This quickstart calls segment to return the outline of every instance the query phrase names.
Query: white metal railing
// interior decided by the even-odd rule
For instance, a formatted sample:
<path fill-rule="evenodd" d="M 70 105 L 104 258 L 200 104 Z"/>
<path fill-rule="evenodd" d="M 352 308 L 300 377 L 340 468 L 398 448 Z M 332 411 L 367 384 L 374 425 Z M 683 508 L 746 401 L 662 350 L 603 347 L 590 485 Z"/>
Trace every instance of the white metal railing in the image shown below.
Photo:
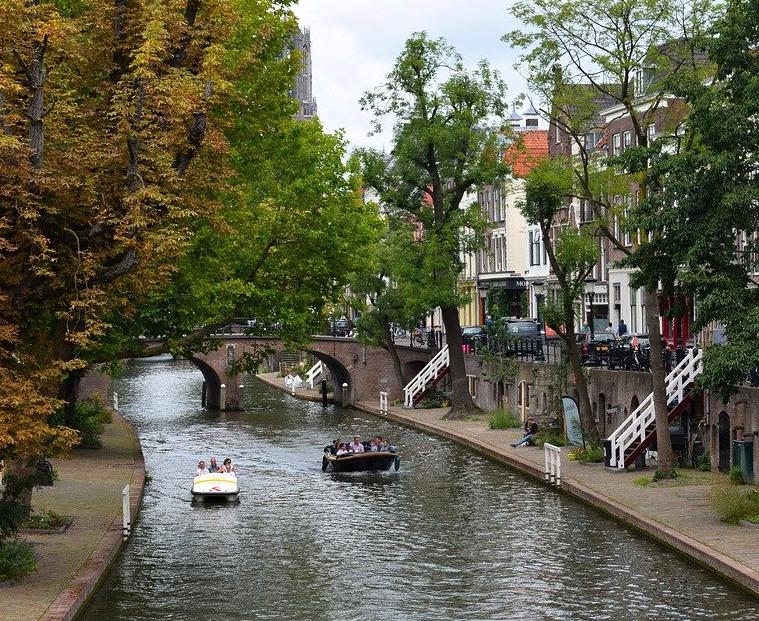
<path fill-rule="evenodd" d="M 409 408 L 413 407 L 415 397 L 426 390 L 432 382 L 436 380 L 443 371 L 448 368 L 450 362 L 449 349 L 447 345 L 441 349 L 419 373 L 404 387 L 404 407 Z"/>
<path fill-rule="evenodd" d="M 561 481 L 561 448 L 545 442 L 544 447 L 544 474 L 546 483 L 560 487 Z"/>
<path fill-rule="evenodd" d="M 130 487 L 128 483 L 122 490 L 122 504 L 123 540 L 126 541 L 131 533 L 131 521 L 130 498 Z"/>
<path fill-rule="evenodd" d="M 611 441 L 610 465 L 624 470 L 624 455 L 626 450 L 635 443 L 644 441 L 647 434 L 647 429 L 655 420 L 655 415 L 652 391 L 607 439 Z M 666 385 L 667 407 L 674 406 L 680 402 L 687 396 L 685 392 L 688 387 L 703 370 L 703 350 L 691 349 L 685 357 L 665 378 Z"/>
<path fill-rule="evenodd" d="M 313 390 L 316 382 L 323 372 L 323 366 L 321 361 L 317 361 L 306 374 L 306 384 L 309 389 Z"/>
<path fill-rule="evenodd" d="M 385 391 L 380 391 L 379 396 L 379 401 L 380 413 L 386 415 L 388 412 L 388 393 Z"/>

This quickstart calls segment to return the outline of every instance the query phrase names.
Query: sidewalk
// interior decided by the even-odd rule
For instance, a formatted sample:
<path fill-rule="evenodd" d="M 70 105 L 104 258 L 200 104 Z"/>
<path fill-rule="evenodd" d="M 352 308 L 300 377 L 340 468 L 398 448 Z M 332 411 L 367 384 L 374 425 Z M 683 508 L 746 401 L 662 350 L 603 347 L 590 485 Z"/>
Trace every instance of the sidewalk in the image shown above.
<path fill-rule="evenodd" d="M 107 425 L 103 437 L 103 448 L 96 450 L 79 449 L 67 460 L 52 460 L 59 477 L 54 486 L 34 490 L 33 508 L 40 511 L 51 510 L 74 518 L 73 523 L 64 534 L 20 534 L 35 546 L 39 569 L 16 585 L 0 585 L 0 615 L 4 621 L 22 621 L 42 619 L 47 621 L 72 619 L 93 591 L 122 546 L 121 519 L 121 494 L 125 484 L 130 484 L 132 521 L 138 509 L 144 482 L 144 463 L 138 439 L 128 423 L 115 414 L 112 423 Z"/>
<path fill-rule="evenodd" d="M 712 473 L 694 473 L 685 481 L 644 486 L 637 485 L 633 482 L 643 476 L 652 477 L 653 470 L 621 472 L 609 472 L 600 464 L 585 464 L 567 460 L 567 449 L 562 449 L 561 468 L 561 489 L 720 574 L 759 597 L 759 537 L 756 529 L 728 525 L 720 521 L 710 505 L 707 495 L 711 483 L 720 479 L 720 475 Z M 544 453 L 542 449 L 530 447 L 513 448 L 509 445 L 522 437 L 521 430 L 490 430 L 486 416 L 464 420 L 449 421 L 442 419 L 447 409 L 429 410 L 409 410 L 396 406 L 389 406 L 387 417 L 399 423 L 461 443 L 495 460 L 508 465 L 540 481 L 544 481 Z M 361 402 L 354 405 L 357 409 L 381 416 L 377 403 Z M 297 397 L 309 398 L 311 390 L 298 391 Z M 281 382 L 259 376 L 268 383 L 280 387 Z"/>

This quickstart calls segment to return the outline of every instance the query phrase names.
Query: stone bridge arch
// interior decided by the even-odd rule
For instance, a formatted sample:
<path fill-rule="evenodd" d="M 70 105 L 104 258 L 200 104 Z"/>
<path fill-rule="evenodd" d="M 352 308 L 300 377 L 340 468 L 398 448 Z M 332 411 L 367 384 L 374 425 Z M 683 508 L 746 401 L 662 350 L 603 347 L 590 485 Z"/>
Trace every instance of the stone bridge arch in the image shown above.
<path fill-rule="evenodd" d="M 390 354 L 382 348 L 366 346 L 351 338 L 316 336 L 308 347 L 304 349 L 325 364 L 333 377 L 334 391 L 334 401 L 342 403 L 342 384 L 348 383 L 346 406 L 359 401 L 378 401 L 380 390 L 387 390 L 390 400 L 401 398 L 403 386 L 399 385 L 394 373 Z M 217 348 L 209 352 L 194 354 L 188 358 L 199 368 L 205 380 L 204 405 L 210 409 L 242 410 L 242 377 L 228 373 L 229 364 L 247 354 L 259 354 L 264 351 L 280 352 L 285 348 L 282 339 L 249 336 L 242 333 L 212 337 L 220 343 Z M 405 373 L 409 379 L 428 362 L 438 350 L 398 347 L 398 352 Z"/>

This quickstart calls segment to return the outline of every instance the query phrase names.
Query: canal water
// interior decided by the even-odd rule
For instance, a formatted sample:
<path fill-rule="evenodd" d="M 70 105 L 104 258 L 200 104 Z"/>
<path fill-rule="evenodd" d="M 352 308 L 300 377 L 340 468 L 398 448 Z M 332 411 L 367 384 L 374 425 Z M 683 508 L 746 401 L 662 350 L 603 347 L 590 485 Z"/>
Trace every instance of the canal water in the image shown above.
<path fill-rule="evenodd" d="M 139 520 L 125 550 L 83 616 L 86 621 L 203 620 L 347 621 L 356 619 L 435 620 L 659 619 L 758 620 L 759 603 L 707 572 L 578 503 L 459 446 L 362 413 L 300 401 L 251 379 L 246 387 L 246 412 L 208 413 L 199 407 L 202 377 L 190 363 L 180 361 L 132 362 L 117 384 L 122 410 L 139 432 L 150 476 Z M 355 434 L 388 436 L 404 454 L 399 473 L 329 475 L 321 472 L 321 448 L 335 438 L 347 439 Z M 190 502 L 189 486 L 199 458 L 231 457 L 238 468 L 242 499 L 236 505 L 196 506 Z"/>

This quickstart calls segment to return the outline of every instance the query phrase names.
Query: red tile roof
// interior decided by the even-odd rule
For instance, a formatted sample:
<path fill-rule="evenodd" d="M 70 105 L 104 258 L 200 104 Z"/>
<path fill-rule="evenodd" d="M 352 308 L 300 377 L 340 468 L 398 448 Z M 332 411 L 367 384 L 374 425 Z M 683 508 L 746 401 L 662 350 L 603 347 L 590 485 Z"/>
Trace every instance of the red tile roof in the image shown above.
<path fill-rule="evenodd" d="M 519 132 L 517 142 L 508 147 L 504 156 L 505 161 L 512 166 L 512 172 L 515 177 L 526 177 L 536 165 L 548 157 L 548 130 L 543 129 L 539 130 L 527 130 Z"/>

